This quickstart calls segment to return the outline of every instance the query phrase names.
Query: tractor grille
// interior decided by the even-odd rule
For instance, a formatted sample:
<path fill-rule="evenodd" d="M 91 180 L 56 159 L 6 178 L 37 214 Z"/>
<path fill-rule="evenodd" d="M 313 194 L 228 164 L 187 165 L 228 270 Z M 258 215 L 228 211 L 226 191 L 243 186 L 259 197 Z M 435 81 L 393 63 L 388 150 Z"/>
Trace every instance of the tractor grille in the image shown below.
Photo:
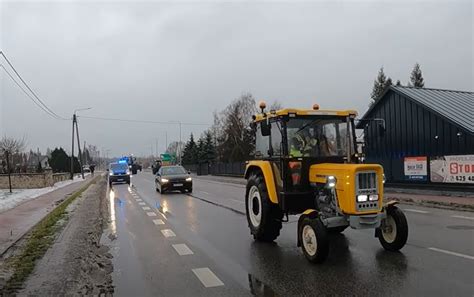
<path fill-rule="evenodd" d="M 358 172 L 356 176 L 356 193 L 359 194 L 377 194 L 377 177 L 376 172 Z"/>

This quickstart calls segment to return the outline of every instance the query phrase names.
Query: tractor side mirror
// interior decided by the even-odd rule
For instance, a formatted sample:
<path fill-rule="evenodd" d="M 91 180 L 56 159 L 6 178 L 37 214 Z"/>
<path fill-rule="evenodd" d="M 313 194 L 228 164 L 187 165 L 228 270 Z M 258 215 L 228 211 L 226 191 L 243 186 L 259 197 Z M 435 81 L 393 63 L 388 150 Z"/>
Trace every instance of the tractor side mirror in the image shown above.
<path fill-rule="evenodd" d="M 270 123 L 265 120 L 264 120 L 260 122 L 260 125 L 262 136 L 269 136 L 271 133 L 271 127 Z"/>

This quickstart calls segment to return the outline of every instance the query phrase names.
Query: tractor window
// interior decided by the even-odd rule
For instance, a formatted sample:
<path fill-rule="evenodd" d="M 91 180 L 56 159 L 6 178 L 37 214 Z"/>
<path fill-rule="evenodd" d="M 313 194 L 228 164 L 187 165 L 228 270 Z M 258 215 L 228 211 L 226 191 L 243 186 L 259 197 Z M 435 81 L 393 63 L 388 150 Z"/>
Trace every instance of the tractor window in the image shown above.
<path fill-rule="evenodd" d="M 260 125 L 256 125 L 256 140 L 255 153 L 255 157 L 260 158 L 264 157 L 268 157 L 269 143 L 269 136 L 262 136 Z"/>
<path fill-rule="evenodd" d="M 323 118 L 319 119 L 303 118 L 290 119 L 287 125 L 287 129 L 289 153 L 291 157 L 314 157 L 337 156 L 346 156 L 348 149 L 352 154 L 353 148 L 353 139 L 352 130 L 347 131 L 347 123 L 345 118 Z M 348 144 L 348 137 L 347 133 L 350 133 L 349 137 L 350 139 Z"/>
<path fill-rule="evenodd" d="M 281 123 L 277 122 L 272 122 L 271 125 L 271 138 L 273 153 L 274 156 L 281 156 L 282 154 L 282 140 L 281 127 Z"/>

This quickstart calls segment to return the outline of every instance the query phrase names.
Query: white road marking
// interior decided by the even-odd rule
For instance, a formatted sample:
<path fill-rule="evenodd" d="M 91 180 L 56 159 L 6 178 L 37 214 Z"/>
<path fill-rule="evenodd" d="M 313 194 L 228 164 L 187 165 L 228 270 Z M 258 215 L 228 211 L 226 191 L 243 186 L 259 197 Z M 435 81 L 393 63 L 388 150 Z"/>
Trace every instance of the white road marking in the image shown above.
<path fill-rule="evenodd" d="M 205 287 L 207 288 L 209 287 L 224 286 L 224 284 L 210 269 L 206 267 L 207 268 L 200 268 L 192 269 L 193 272 Z"/>
<path fill-rule="evenodd" d="M 139 202 L 138 204 L 142 206 L 146 205 L 146 203 L 144 202 Z"/>
<path fill-rule="evenodd" d="M 210 193 L 203 191 L 199 191 L 199 192 L 209 195 Z"/>
<path fill-rule="evenodd" d="M 134 199 L 138 202 L 142 202 L 143 200 L 139 198 L 136 198 Z"/>
<path fill-rule="evenodd" d="M 436 248 L 432 247 L 430 247 L 427 249 L 434 251 L 435 251 L 460 257 L 472 260 L 474 260 L 474 256 L 467 255 L 459 253 L 446 250 Z"/>
<path fill-rule="evenodd" d="M 466 219 L 470 220 L 474 220 L 474 217 L 464 216 L 456 215 L 451 216 L 454 218 Z"/>
<path fill-rule="evenodd" d="M 405 211 L 417 213 L 421 213 L 425 214 L 430 212 L 426 211 L 425 211 L 413 209 L 402 209 Z"/>
<path fill-rule="evenodd" d="M 142 207 L 143 210 L 151 210 L 151 208 L 147 206 Z"/>
<path fill-rule="evenodd" d="M 162 230 L 161 231 L 161 232 L 164 236 L 168 238 L 169 237 L 174 237 L 177 235 L 170 229 L 164 229 Z"/>
<path fill-rule="evenodd" d="M 193 253 L 186 244 L 172 244 L 173 247 L 180 256 L 186 255 L 190 255 L 193 254 Z"/>
<path fill-rule="evenodd" d="M 154 212 L 147 212 L 147 215 L 151 217 L 156 216 L 156 213 Z"/>
<path fill-rule="evenodd" d="M 164 225 L 165 224 L 163 220 L 159 219 L 155 219 L 154 221 L 153 219 L 153 223 L 156 225 Z"/>

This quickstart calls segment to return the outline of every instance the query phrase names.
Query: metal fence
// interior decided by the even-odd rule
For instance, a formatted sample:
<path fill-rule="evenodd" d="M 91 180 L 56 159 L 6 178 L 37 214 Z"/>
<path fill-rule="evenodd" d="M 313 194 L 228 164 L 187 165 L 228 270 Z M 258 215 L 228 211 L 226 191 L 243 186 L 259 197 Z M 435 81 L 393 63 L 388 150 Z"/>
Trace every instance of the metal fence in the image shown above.
<path fill-rule="evenodd" d="M 239 176 L 243 176 L 245 172 L 245 162 L 235 162 L 229 163 L 217 162 L 215 163 L 206 163 L 187 165 L 183 165 L 186 169 L 199 175 L 222 175 Z"/>

